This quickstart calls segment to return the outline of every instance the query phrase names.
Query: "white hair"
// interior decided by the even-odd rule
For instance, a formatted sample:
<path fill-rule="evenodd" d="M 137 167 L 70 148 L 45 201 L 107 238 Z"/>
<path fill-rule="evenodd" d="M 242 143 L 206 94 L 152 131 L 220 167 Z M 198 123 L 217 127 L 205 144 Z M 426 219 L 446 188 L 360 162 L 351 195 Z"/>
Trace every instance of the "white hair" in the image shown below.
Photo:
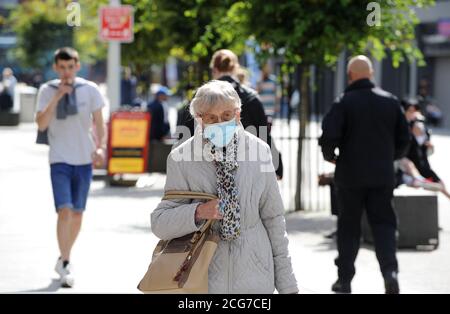
<path fill-rule="evenodd" d="M 225 81 L 213 80 L 206 83 L 199 88 L 196 92 L 195 96 L 191 102 L 190 107 L 190 112 L 192 116 L 196 116 L 203 113 L 208 112 L 210 108 L 216 106 L 231 105 L 239 110 L 241 107 L 241 101 L 238 94 L 230 83 Z"/>

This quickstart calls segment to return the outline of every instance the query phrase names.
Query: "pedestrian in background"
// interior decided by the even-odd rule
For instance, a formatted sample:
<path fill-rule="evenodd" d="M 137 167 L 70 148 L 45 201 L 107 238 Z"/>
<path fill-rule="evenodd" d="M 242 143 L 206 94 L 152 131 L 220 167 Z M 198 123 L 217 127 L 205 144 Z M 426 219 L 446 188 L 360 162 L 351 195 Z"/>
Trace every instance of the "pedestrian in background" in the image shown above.
<path fill-rule="evenodd" d="M 151 120 L 150 139 L 160 141 L 166 138 L 170 137 L 170 126 L 168 118 L 168 109 L 167 101 L 170 94 L 169 89 L 164 86 L 160 86 L 156 92 L 153 101 L 149 103 L 147 107 L 147 111 L 151 113 Z"/>
<path fill-rule="evenodd" d="M 426 126 L 425 119 L 421 113 L 419 105 L 406 100 L 402 100 L 402 105 L 405 111 L 405 115 L 410 127 L 412 135 L 410 144 L 407 155 L 398 162 L 398 184 L 404 184 L 416 188 L 421 187 L 429 190 L 442 192 L 448 198 L 450 198 L 450 194 L 447 190 L 445 184 L 437 174 L 431 167 L 428 156 L 434 153 L 434 146 L 431 141 L 431 133 Z"/>
<path fill-rule="evenodd" d="M 2 80 L 0 86 L 0 111 L 8 111 L 13 108 L 15 88 L 17 83 L 17 79 L 15 77 L 11 68 L 7 67 L 3 69 L 2 76 Z"/>
<path fill-rule="evenodd" d="M 276 79 L 270 72 L 269 64 L 265 64 L 262 69 L 262 76 L 260 81 L 258 82 L 257 89 L 261 101 L 264 107 L 265 112 L 268 117 L 271 121 L 279 111 L 279 103 L 278 105 L 279 100 L 277 95 L 277 91 L 278 87 L 277 84 Z"/>
<path fill-rule="evenodd" d="M 355 274 L 354 263 L 360 246 L 361 220 L 363 209 L 367 210 L 367 215 L 374 237 L 376 254 L 385 283 L 385 292 L 389 294 L 399 293 L 397 274 L 399 269 L 396 257 L 396 233 L 397 221 L 392 205 L 393 190 L 395 182 L 394 161 L 406 155 L 410 137 L 409 128 L 399 101 L 391 94 L 375 86 L 371 79 L 373 75 L 373 68 L 371 62 L 367 57 L 361 55 L 350 59 L 347 71 L 350 84 L 333 105 L 329 113 L 325 116 L 322 126 L 323 133 L 319 142 L 322 147 L 324 159 L 336 164 L 335 179 L 338 190 L 337 194 L 339 202 L 338 229 L 337 243 L 338 255 L 336 262 L 338 269 L 338 280 L 331 286 L 334 292 L 351 293 L 351 282 Z"/>
<path fill-rule="evenodd" d="M 121 80 L 121 106 L 135 106 L 136 102 L 136 98 L 137 78 L 133 75 L 132 74 L 131 70 L 129 67 L 125 67 L 123 71 L 123 77 Z"/>
<path fill-rule="evenodd" d="M 434 126 L 440 126 L 444 117 L 442 112 L 438 105 L 436 104 L 434 99 L 430 96 L 430 84 L 427 78 L 422 78 L 419 82 L 417 101 L 421 111 L 424 115 L 426 119 L 427 124 Z"/>
<path fill-rule="evenodd" d="M 59 48 L 55 53 L 53 68 L 60 78 L 46 83 L 40 87 L 37 98 L 37 109 L 36 120 L 39 130 L 48 134 L 49 156 L 51 179 L 55 207 L 58 215 L 57 224 L 57 237 L 60 254 L 54 270 L 59 274 L 62 286 L 67 287 L 73 287 L 74 281 L 70 257 L 72 248 L 81 229 L 82 217 L 85 210 L 92 176 L 92 162 L 99 166 L 104 162 L 105 150 L 104 142 L 105 128 L 102 115 L 104 100 L 96 84 L 76 76 L 81 67 L 77 51 L 69 47 Z M 95 124 L 96 135 L 99 145 L 95 145 L 92 139 L 91 132 L 92 120 Z"/>
<path fill-rule="evenodd" d="M 241 85 L 250 86 L 249 77 L 249 71 L 246 69 L 242 67 L 239 67 L 238 71 L 237 69 L 236 77 L 238 78 L 239 82 Z"/>

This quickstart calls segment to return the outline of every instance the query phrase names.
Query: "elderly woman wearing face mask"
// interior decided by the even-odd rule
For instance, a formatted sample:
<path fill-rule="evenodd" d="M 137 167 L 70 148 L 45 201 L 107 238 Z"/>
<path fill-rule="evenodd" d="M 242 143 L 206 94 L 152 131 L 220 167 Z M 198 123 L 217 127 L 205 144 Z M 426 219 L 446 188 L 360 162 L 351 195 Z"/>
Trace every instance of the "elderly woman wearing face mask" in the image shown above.
<path fill-rule="evenodd" d="M 217 219 L 214 227 L 220 236 L 219 244 L 209 268 L 209 293 L 273 293 L 275 289 L 280 293 L 297 293 L 298 290 L 289 255 L 283 205 L 271 159 L 270 149 L 266 143 L 244 130 L 240 120 L 241 100 L 230 83 L 222 81 L 211 81 L 199 88 L 190 106 L 191 115 L 199 122 L 194 136 L 173 150 L 168 158 L 165 191 L 174 190 L 187 190 L 218 195 L 219 199 L 203 203 L 183 201 L 165 200 L 160 203 L 151 215 L 152 232 L 161 239 L 170 239 L 179 237 L 198 230 L 207 219 Z"/>

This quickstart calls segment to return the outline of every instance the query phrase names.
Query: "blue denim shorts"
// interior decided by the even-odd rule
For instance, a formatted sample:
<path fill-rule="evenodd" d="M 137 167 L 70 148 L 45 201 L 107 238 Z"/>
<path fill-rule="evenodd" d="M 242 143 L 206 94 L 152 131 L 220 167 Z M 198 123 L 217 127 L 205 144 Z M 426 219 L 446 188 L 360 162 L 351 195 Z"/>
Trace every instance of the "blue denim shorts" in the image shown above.
<path fill-rule="evenodd" d="M 91 181 L 92 181 L 92 164 L 75 166 L 64 163 L 55 163 L 50 165 L 51 173 L 51 178 L 54 200 L 56 211 L 57 211 L 63 208 L 69 208 L 78 212 L 83 212 L 85 209 Z"/>

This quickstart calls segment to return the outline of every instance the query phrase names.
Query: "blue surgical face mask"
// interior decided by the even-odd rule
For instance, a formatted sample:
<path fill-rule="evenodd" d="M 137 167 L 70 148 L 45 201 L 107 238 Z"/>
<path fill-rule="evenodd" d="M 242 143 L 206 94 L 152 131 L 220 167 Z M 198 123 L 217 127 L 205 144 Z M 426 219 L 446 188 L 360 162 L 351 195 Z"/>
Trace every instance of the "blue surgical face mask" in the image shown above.
<path fill-rule="evenodd" d="M 210 140 L 215 146 L 220 147 L 225 147 L 232 139 L 237 127 L 236 118 L 231 119 L 233 120 L 212 124 L 205 124 L 204 133 L 204 137 Z"/>

